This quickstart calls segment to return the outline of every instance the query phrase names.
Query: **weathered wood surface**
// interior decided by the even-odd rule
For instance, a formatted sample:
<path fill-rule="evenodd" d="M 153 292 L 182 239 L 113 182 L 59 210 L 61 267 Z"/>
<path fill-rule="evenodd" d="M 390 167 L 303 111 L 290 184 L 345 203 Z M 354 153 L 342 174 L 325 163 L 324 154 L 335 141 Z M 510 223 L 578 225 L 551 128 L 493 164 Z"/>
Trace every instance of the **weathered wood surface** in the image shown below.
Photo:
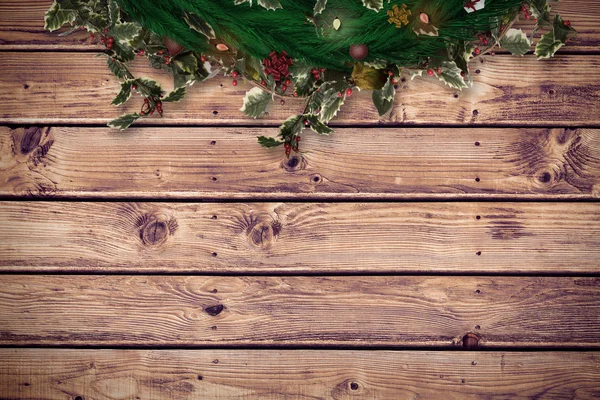
<path fill-rule="evenodd" d="M 44 12 L 52 5 L 52 0 L 0 0 L 0 50 L 25 49 L 69 49 L 100 50 L 99 46 L 91 44 L 86 34 L 80 33 L 64 37 L 58 37 L 57 33 L 49 33 L 43 30 Z M 573 52 L 597 52 L 600 45 L 600 2 L 587 0 L 560 0 L 560 2 L 552 3 L 553 12 L 561 13 L 565 19 L 569 19 L 578 32 L 578 36 L 560 51 L 564 53 Z M 519 22 L 515 27 L 531 30 L 532 25 L 528 21 Z"/>
<path fill-rule="evenodd" d="M 463 348 L 466 333 L 478 335 L 480 347 L 586 347 L 600 347 L 600 278 L 469 277 L 371 276 L 323 277 L 213 277 L 191 276 L 83 276 L 4 275 L 0 285 L 0 344 L 18 346 L 44 345 L 209 346 L 295 346 L 362 346 Z"/>
<path fill-rule="evenodd" d="M 19 272 L 56 271 L 111 273 L 119 272 L 214 273 L 366 273 L 495 273 L 594 274 L 600 267 L 600 203 L 324 203 L 184 204 L 138 203 L 45 203 L 1 202 L 0 207 L 0 270 Z"/>
<path fill-rule="evenodd" d="M 593 72 L 600 69 L 600 57 L 591 55 L 583 56 L 561 56 L 543 63 L 530 56 L 517 60 L 509 55 L 482 57 L 481 63 L 472 65 L 474 72 L 474 87 L 464 91 L 460 94 L 431 77 L 400 82 L 395 107 L 390 116 L 380 120 L 371 98 L 371 93 L 365 91 L 353 95 L 334 122 L 338 125 L 407 124 L 494 125 L 597 126 L 600 121 L 600 75 Z M 104 124 L 124 112 L 138 112 L 142 101 L 131 101 L 125 106 L 115 107 L 110 104 L 119 88 L 118 80 L 109 73 L 104 58 L 91 53 L 25 53 L 5 52 L 0 59 L 0 124 Z M 277 125 L 290 116 L 302 111 L 302 99 L 288 99 L 285 105 L 273 104 L 267 116 L 255 120 L 245 116 L 239 111 L 244 93 L 252 86 L 246 83 L 233 87 L 229 78 L 216 78 L 193 88 L 182 102 L 166 107 L 164 118 L 144 119 L 143 124 L 184 124 L 188 125 L 241 124 Z M 167 87 L 171 84 L 171 78 L 140 61 L 134 71 L 139 75 L 154 76 Z M 516 75 L 519 79 L 506 79 Z"/>
<path fill-rule="evenodd" d="M 256 135 L 275 135 L 278 128 L 140 128 L 121 133 L 105 128 L 71 128 L 67 127 L 15 129 L 0 127 L 0 195 L 90 198 L 217 198 L 296 199 L 300 197 L 313 199 L 370 198 L 383 199 L 426 198 L 598 198 L 600 194 L 600 130 L 586 129 L 421 128 L 386 129 L 340 128 L 333 135 L 325 137 L 307 133 L 301 144 L 306 153 L 287 159 L 281 149 L 265 150 L 258 145 Z"/>
<path fill-rule="evenodd" d="M 592 352 L 494 352 L 490 353 L 474 352 L 414 351 L 410 352 L 319 351 L 193 350 L 184 351 L 156 350 L 102 350 L 0 349 L 0 386 L 3 398 L 29 400 L 98 399 L 206 399 L 217 400 L 236 399 L 247 400 L 282 399 L 314 400 L 359 398 L 364 399 L 559 399 L 587 399 L 597 397 L 600 392 L 600 356 Z"/>

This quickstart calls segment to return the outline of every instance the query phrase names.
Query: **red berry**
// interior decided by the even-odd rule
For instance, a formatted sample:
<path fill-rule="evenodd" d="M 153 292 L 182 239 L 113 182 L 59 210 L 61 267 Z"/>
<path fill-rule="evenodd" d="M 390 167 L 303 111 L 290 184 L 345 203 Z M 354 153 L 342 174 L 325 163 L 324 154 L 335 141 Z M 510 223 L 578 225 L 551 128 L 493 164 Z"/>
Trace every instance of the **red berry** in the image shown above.
<path fill-rule="evenodd" d="M 437 68 L 437 73 L 440 74 L 442 73 L 442 69 L 441 68 Z"/>
<path fill-rule="evenodd" d="M 340 98 L 344 95 L 340 92 L 339 91 L 337 95 L 338 97 L 339 98 Z"/>
<path fill-rule="evenodd" d="M 325 68 L 320 68 L 320 72 L 323 73 L 325 70 Z"/>
<path fill-rule="evenodd" d="M 294 92 L 293 95 L 294 97 L 298 97 L 299 96 L 297 92 Z"/>
<path fill-rule="evenodd" d="M 311 73 L 314 75 L 319 74 L 319 71 L 316 69 L 312 69 Z"/>
<path fill-rule="evenodd" d="M 95 39 L 95 35 L 93 33 L 91 36 L 90 34 L 90 39 L 94 40 Z"/>
<path fill-rule="evenodd" d="M 289 86 L 291 84 L 291 80 L 290 79 L 286 79 L 285 84 L 285 85 Z"/>
<path fill-rule="evenodd" d="M 296 139 L 297 142 L 300 142 L 301 141 L 301 137 L 297 136 Z"/>
<path fill-rule="evenodd" d="M 351 96 L 353 92 L 354 91 L 350 88 L 349 87 L 346 91 L 346 95 L 349 96 Z"/>
<path fill-rule="evenodd" d="M 261 86 L 262 84 L 263 86 L 267 83 L 263 80 L 261 80 L 260 84 L 261 82 Z"/>
<path fill-rule="evenodd" d="M 285 100 L 282 99 L 280 102 L 281 105 L 285 105 Z"/>
<path fill-rule="evenodd" d="M 108 42 L 110 43 L 114 43 L 114 38 L 110 37 L 109 39 L 108 37 Z"/>
<path fill-rule="evenodd" d="M 238 84 L 237 80 L 234 79 L 232 82 L 233 87 L 234 86 L 237 86 Z"/>
<path fill-rule="evenodd" d="M 392 78 L 391 82 L 393 83 L 391 84 L 395 84 L 393 85 L 397 84 L 397 80 L 394 78 Z"/>
<path fill-rule="evenodd" d="M 132 88 L 132 90 L 137 90 L 137 86 L 135 85 L 133 85 Z"/>
<path fill-rule="evenodd" d="M 108 49 L 112 49 L 113 47 L 113 43 L 108 43 L 107 46 Z"/>
<path fill-rule="evenodd" d="M 427 73 L 429 76 L 433 76 L 434 75 L 434 71 L 431 69 L 429 69 L 428 68 Z"/>
<path fill-rule="evenodd" d="M 394 72 L 392 71 L 388 71 L 389 76 L 394 76 Z"/>
<path fill-rule="evenodd" d="M 234 78 L 236 78 L 240 75 L 239 74 L 238 72 L 234 70 L 231 74 Z"/>
<path fill-rule="evenodd" d="M 139 54 L 143 56 L 145 53 L 145 51 L 144 50 L 140 50 L 139 53 Z"/>
<path fill-rule="evenodd" d="M 491 51 L 490 54 L 491 56 L 495 56 L 495 52 L 493 51 Z"/>
<path fill-rule="evenodd" d="M 281 87 L 282 91 L 286 92 L 284 91 L 286 91 L 288 87 L 286 85 L 282 85 Z"/>
<path fill-rule="evenodd" d="M 305 120 L 304 123 L 304 124 L 306 127 L 310 126 L 310 121 L 309 120 Z"/>
<path fill-rule="evenodd" d="M 489 42 L 487 38 L 483 40 L 483 44 L 486 45 L 488 45 Z"/>
<path fill-rule="evenodd" d="M 483 37 L 480 33 L 478 36 L 479 41 L 480 41 L 484 38 Z"/>
<path fill-rule="evenodd" d="M 463 71 L 461 71 L 461 75 L 460 73 L 461 77 L 463 77 L 463 79 L 466 75 L 467 74 Z"/>
<path fill-rule="evenodd" d="M 202 55 L 201 58 L 201 62 L 204 62 L 202 63 L 206 62 L 207 58 L 206 60 L 206 56 Z"/>
<path fill-rule="evenodd" d="M 571 25 L 571 24 L 570 20 L 564 20 L 564 26 L 570 27 Z"/>
<path fill-rule="evenodd" d="M 109 29 L 104 29 L 104 33 L 108 33 L 109 31 Z"/>
<path fill-rule="evenodd" d="M 474 51 L 475 55 L 479 55 L 481 52 L 482 51 L 478 48 L 475 48 Z"/>

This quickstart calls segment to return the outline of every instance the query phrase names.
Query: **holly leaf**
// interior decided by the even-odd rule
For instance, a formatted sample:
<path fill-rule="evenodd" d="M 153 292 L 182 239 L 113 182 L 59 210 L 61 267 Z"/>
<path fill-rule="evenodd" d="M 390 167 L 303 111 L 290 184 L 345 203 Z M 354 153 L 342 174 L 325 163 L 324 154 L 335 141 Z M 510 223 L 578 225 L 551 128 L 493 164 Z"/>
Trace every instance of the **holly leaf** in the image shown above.
<path fill-rule="evenodd" d="M 162 102 L 177 102 L 183 99 L 185 95 L 186 91 L 185 87 L 179 87 L 169 93 L 166 97 L 162 99 Z"/>
<path fill-rule="evenodd" d="M 129 77 L 129 73 L 123 63 L 109 56 L 108 58 L 107 56 L 107 63 L 110 70 L 117 78 L 122 79 L 126 79 Z"/>
<path fill-rule="evenodd" d="M 344 103 L 345 98 L 345 94 L 339 97 L 339 93 L 335 88 L 331 88 L 324 93 L 323 98 L 321 105 L 321 110 L 319 114 L 319 119 L 325 123 L 327 123 L 336 116 L 341 107 Z"/>
<path fill-rule="evenodd" d="M 116 24 L 120 22 L 121 16 L 120 12 L 120 8 L 116 0 L 108 0 L 109 20 L 111 27 L 115 26 Z"/>
<path fill-rule="evenodd" d="M 290 68 L 290 72 L 294 80 L 295 84 L 295 89 L 299 96 L 304 96 L 308 95 L 310 91 L 313 87 L 313 82 L 314 78 L 311 72 L 313 68 L 311 66 L 298 61 L 293 64 Z"/>
<path fill-rule="evenodd" d="M 73 8 L 67 8 L 71 5 L 70 1 L 64 1 L 59 3 L 57 0 L 55 0 L 52 5 L 50 9 L 46 12 L 45 17 L 45 29 L 51 32 L 57 30 L 66 24 L 73 24 L 77 17 L 77 11 Z"/>
<path fill-rule="evenodd" d="M 275 139 L 275 138 L 263 136 L 259 136 L 258 138 L 258 142 L 262 147 L 269 148 L 274 148 L 284 144 L 284 142 Z"/>
<path fill-rule="evenodd" d="M 315 16 L 323 12 L 326 7 L 327 1 L 328 0 L 317 0 L 317 1 L 314 7 L 314 14 Z"/>
<path fill-rule="evenodd" d="M 120 43 L 128 44 L 135 38 L 139 35 L 141 31 L 141 27 L 135 23 L 128 22 L 126 23 L 120 23 L 113 26 L 110 30 L 110 36 Z"/>
<path fill-rule="evenodd" d="M 378 12 L 383 8 L 383 0 L 362 0 L 364 6 L 368 8 L 369 9 L 374 10 Z"/>
<path fill-rule="evenodd" d="M 522 56 L 530 50 L 531 46 L 531 41 L 524 32 L 520 29 L 509 29 L 505 34 L 500 41 L 500 46 L 505 49 L 509 51 L 514 55 Z"/>
<path fill-rule="evenodd" d="M 304 127 L 303 119 L 304 115 L 297 115 L 289 118 L 285 121 L 283 123 L 280 127 L 280 136 L 285 139 L 295 136 L 299 135 L 303 131 Z"/>
<path fill-rule="evenodd" d="M 576 31 L 572 28 L 565 25 L 564 21 L 560 15 L 556 15 L 553 24 L 552 30 L 543 35 L 536 46 L 535 53 L 537 59 L 545 59 L 553 57 L 558 50 L 565 45 L 567 39 L 569 34 Z"/>
<path fill-rule="evenodd" d="M 163 92 L 161 86 L 155 81 L 148 79 L 142 78 L 138 78 L 140 79 L 136 79 L 137 91 L 145 97 L 159 97 Z"/>
<path fill-rule="evenodd" d="M 136 113 L 131 114 L 125 114 L 116 119 L 113 120 L 108 123 L 109 127 L 121 130 L 125 130 L 131 126 L 135 121 L 141 117 L 141 115 Z"/>
<path fill-rule="evenodd" d="M 384 116 L 387 113 L 391 110 L 394 102 L 395 96 L 395 90 L 394 86 L 392 82 L 392 77 L 389 77 L 387 82 L 381 90 L 374 90 L 372 96 L 373 102 L 377 109 L 380 117 Z"/>
<path fill-rule="evenodd" d="M 267 92 L 259 88 L 254 88 L 246 93 L 244 100 L 243 105 L 240 109 L 244 114 L 251 117 L 256 118 L 260 116 L 265 113 L 268 106 L 271 100 L 271 95 Z"/>
<path fill-rule="evenodd" d="M 442 72 L 438 74 L 439 80 L 443 82 L 447 85 L 451 87 L 456 89 L 461 90 L 468 87 L 468 86 L 461 74 L 463 71 L 457 66 L 456 62 L 452 61 L 453 62 L 442 62 Z"/>
<path fill-rule="evenodd" d="M 539 21 L 543 21 L 550 22 L 550 7 L 548 4 L 548 0 L 530 0 L 530 5 L 529 3 L 531 13 L 533 17 Z"/>
<path fill-rule="evenodd" d="M 181 54 L 174 58 L 173 61 L 181 71 L 191 74 L 195 73 L 198 69 L 198 61 L 196 57 L 191 53 L 184 53 L 186 54 Z"/>
<path fill-rule="evenodd" d="M 196 14 L 189 12 L 185 12 L 184 19 L 190 28 L 200 33 L 205 36 L 209 40 L 216 39 L 216 35 L 213 29 L 206 21 Z"/>
<path fill-rule="evenodd" d="M 328 135 L 333 132 L 333 129 L 332 129 L 325 124 L 320 120 L 318 115 L 314 114 L 307 114 L 303 116 L 306 121 L 307 119 L 310 123 L 310 128 L 315 132 L 322 135 Z"/>
<path fill-rule="evenodd" d="M 116 105 L 120 105 L 126 102 L 131 97 L 132 93 L 132 88 L 135 82 L 135 80 L 128 80 L 126 81 L 121 83 L 121 90 L 113 100 L 111 104 Z"/>

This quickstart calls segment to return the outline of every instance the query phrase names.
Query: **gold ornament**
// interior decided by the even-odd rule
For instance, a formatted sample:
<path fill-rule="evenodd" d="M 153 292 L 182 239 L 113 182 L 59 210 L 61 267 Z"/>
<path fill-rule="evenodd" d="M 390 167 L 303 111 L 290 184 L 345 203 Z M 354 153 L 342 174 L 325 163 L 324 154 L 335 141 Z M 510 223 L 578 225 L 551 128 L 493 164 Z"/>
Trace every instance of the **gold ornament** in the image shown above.
<path fill-rule="evenodd" d="M 409 25 L 408 17 L 412 14 L 410 10 L 408 10 L 406 4 L 402 4 L 399 8 L 398 5 L 394 5 L 391 10 L 386 11 L 389 17 L 388 22 L 391 24 L 395 24 L 396 28 L 400 28 L 404 25 Z"/>

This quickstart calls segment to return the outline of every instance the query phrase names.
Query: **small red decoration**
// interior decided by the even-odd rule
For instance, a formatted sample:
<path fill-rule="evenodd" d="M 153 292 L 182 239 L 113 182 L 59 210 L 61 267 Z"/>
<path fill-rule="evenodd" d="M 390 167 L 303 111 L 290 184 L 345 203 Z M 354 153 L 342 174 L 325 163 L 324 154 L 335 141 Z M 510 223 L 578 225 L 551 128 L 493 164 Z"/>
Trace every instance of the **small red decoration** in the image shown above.
<path fill-rule="evenodd" d="M 290 75 L 289 70 L 289 66 L 293 65 L 293 60 L 289 58 L 287 53 L 283 50 L 279 55 L 274 51 L 270 53 L 270 57 L 263 59 L 263 64 L 265 67 L 265 74 L 269 75 L 273 75 L 274 79 L 278 84 Z"/>

